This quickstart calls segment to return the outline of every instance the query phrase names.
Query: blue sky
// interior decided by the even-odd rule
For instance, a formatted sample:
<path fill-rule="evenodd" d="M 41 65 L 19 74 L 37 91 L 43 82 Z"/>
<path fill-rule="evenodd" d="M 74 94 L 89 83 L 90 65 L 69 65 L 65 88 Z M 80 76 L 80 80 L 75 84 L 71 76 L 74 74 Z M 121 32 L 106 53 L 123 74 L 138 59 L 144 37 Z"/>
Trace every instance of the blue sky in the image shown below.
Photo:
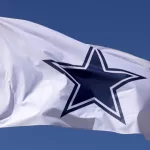
<path fill-rule="evenodd" d="M 87 43 L 110 47 L 124 51 L 146 59 L 150 60 L 150 1 L 148 0 L 111 0 L 0 0 L 0 16 L 18 18 L 35 22 L 56 30 L 80 41 Z M 150 150 L 150 142 L 147 142 L 142 135 L 121 135 L 113 133 L 80 130 L 66 129 L 54 127 L 24 127 L 22 128 L 16 128 L 0 129 L 0 149 L 5 150 L 41 150 L 60 149 L 71 150 L 84 149 L 88 150 L 103 149 L 108 150 L 112 149 L 119 150 L 133 149 L 140 150 Z"/>

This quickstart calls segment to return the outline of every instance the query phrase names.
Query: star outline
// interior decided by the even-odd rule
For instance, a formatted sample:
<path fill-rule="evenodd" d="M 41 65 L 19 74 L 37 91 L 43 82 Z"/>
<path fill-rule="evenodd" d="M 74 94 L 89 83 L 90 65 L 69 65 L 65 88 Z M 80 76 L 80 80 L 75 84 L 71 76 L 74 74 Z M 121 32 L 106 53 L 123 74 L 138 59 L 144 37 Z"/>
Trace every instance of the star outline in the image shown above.
<path fill-rule="evenodd" d="M 57 70 L 63 74 L 64 74 L 73 82 L 74 86 L 68 99 L 65 105 L 65 107 L 61 115 L 61 117 L 62 117 L 74 111 L 84 107 L 92 104 L 96 104 L 98 106 L 110 115 L 112 116 L 124 124 L 126 124 L 124 117 L 119 100 L 117 92 L 117 88 L 118 89 L 123 86 L 130 82 L 137 80 L 143 79 L 147 79 L 146 78 L 131 72 L 121 69 L 109 68 L 106 61 L 104 56 L 101 50 L 97 49 L 94 49 L 91 45 L 86 55 L 85 59 L 82 65 L 74 65 L 66 63 L 58 62 L 56 62 L 52 60 L 51 61 L 51 64 L 48 63 L 49 60 L 45 60 L 43 61 L 50 65 Z M 97 53 L 102 66 L 102 68 L 104 72 L 115 73 L 125 73 L 131 76 L 131 77 L 126 78 L 118 82 L 114 85 L 110 87 L 111 94 L 116 110 L 119 114 L 115 114 L 116 112 L 112 110 L 95 97 L 93 97 L 89 99 L 82 102 L 84 104 L 77 104 L 73 106 L 75 107 L 70 108 L 79 90 L 81 85 L 68 73 L 64 69 L 64 68 L 79 69 L 85 70 L 88 67 L 94 52 L 95 50 Z M 80 106 L 75 106 L 78 105 Z M 71 109 L 68 109 L 69 108 Z"/>

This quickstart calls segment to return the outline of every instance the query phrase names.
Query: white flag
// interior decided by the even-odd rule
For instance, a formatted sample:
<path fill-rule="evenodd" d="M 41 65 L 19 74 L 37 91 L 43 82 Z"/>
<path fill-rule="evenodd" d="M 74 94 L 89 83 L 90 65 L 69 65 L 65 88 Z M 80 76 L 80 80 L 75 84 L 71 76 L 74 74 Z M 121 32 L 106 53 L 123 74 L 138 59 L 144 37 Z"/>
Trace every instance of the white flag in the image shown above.
<path fill-rule="evenodd" d="M 123 52 L 109 48 L 82 43 L 55 31 L 34 23 L 22 20 L 6 18 L 1 17 L 0 20 L 0 127 L 28 126 L 39 125 L 52 125 L 73 128 L 80 128 L 94 130 L 108 131 L 125 134 L 142 133 L 148 137 L 150 134 L 150 113 L 149 109 L 150 97 L 150 62 Z"/>

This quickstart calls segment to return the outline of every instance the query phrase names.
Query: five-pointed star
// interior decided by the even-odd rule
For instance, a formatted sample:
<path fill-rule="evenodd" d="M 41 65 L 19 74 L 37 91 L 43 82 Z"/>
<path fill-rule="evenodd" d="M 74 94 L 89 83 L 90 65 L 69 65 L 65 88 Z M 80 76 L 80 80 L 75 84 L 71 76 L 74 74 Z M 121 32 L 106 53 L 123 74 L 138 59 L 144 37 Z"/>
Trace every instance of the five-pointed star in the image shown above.
<path fill-rule="evenodd" d="M 124 70 L 112 68 L 109 68 L 105 59 L 102 52 L 100 50 L 94 49 L 91 46 L 86 57 L 82 66 L 72 65 L 64 63 L 59 62 L 55 62 L 51 60 L 44 60 L 44 63 L 45 62 L 56 69 L 60 72 L 64 74 L 74 83 L 74 87 L 63 111 L 61 117 L 79 109 L 94 103 L 110 115 L 117 119 L 121 122 L 125 124 L 125 120 L 122 111 L 117 93 L 117 89 L 130 82 L 133 81 L 141 79 L 145 79 L 145 78 L 141 76 Z"/>

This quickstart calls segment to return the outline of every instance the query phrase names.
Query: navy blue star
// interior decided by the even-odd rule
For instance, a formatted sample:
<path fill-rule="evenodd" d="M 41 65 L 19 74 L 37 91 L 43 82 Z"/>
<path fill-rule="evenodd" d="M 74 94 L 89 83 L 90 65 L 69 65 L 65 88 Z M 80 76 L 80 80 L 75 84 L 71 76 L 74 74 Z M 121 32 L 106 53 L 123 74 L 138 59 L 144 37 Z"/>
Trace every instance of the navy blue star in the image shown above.
<path fill-rule="evenodd" d="M 60 72 L 64 74 L 74 83 L 74 87 L 69 98 L 63 111 L 61 117 L 62 117 L 67 114 L 84 107 L 94 103 L 104 110 L 106 112 L 121 122 L 125 124 L 125 120 L 122 111 L 117 93 L 117 89 L 118 89 L 124 85 L 132 81 L 143 79 L 145 79 L 145 77 L 123 70 L 119 69 L 109 68 L 108 67 L 107 63 L 101 51 L 99 50 L 94 50 L 93 47 L 90 47 L 84 62 L 82 66 L 73 65 L 59 62 L 55 62 L 51 60 L 44 60 L 44 63 L 45 62 L 56 69 Z"/>

